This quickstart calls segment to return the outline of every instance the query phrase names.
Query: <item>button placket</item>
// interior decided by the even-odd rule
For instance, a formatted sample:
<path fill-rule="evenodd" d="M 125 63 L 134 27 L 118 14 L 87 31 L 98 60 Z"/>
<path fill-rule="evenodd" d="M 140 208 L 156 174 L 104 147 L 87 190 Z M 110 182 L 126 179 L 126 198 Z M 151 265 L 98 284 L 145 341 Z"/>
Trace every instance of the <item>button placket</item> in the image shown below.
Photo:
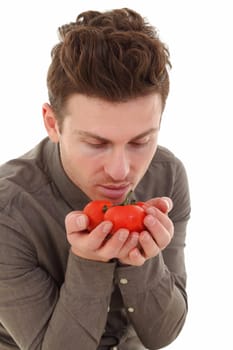
<path fill-rule="evenodd" d="M 134 312 L 134 308 L 132 307 L 128 307 L 128 310 L 127 308 L 128 312 L 133 313 Z"/>
<path fill-rule="evenodd" d="M 120 281 L 120 283 L 124 285 L 127 284 L 128 284 L 128 280 L 125 278 L 121 278 Z"/>
<path fill-rule="evenodd" d="M 129 282 L 127 278 L 120 278 L 119 282 L 121 283 L 119 284 L 126 285 L 129 283 Z M 136 310 L 134 308 L 129 306 L 127 309 L 129 313 L 132 313 Z"/>

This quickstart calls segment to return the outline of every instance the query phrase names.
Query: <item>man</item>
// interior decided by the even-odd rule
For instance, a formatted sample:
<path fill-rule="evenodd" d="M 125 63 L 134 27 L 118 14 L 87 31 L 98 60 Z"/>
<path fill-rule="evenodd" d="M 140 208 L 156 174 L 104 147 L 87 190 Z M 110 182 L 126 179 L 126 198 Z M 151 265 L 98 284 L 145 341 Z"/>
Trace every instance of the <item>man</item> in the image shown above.
<path fill-rule="evenodd" d="M 52 59 L 47 78 L 49 102 L 43 105 L 43 119 L 49 137 L 23 156 L 1 166 L 0 173 L 0 264 L 0 349 L 82 350 L 109 349 L 129 350 L 158 349 L 171 343 L 182 329 L 187 313 L 186 278 L 184 255 L 186 227 L 190 214 L 189 192 L 185 170 L 181 162 L 168 150 L 158 145 L 158 137 L 162 116 L 169 90 L 169 52 L 158 36 L 155 29 L 138 14 L 130 9 L 120 9 L 102 13 L 91 11 L 80 14 L 75 22 L 59 27 L 60 41 L 52 50 Z M 82 210 L 89 201 L 99 199 L 110 200 L 114 205 L 121 203 L 132 189 L 135 199 L 145 202 L 144 209 L 146 213 L 144 220 L 145 229 L 141 232 L 130 232 L 123 227 L 110 236 L 112 221 L 103 221 L 90 233 L 87 229 L 89 220 Z"/>

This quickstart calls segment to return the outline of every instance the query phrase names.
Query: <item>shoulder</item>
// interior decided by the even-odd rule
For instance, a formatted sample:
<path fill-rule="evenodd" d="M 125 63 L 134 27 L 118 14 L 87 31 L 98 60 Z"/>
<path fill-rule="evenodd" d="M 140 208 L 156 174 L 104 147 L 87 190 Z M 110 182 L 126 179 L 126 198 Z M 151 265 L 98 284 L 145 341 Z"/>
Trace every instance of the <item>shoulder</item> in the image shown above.
<path fill-rule="evenodd" d="M 181 161 L 172 151 L 167 148 L 163 146 L 159 145 L 157 148 L 156 152 L 152 160 L 151 165 L 152 166 L 156 164 L 162 163 L 173 164 L 173 165 L 180 164 L 181 162 Z"/>
<path fill-rule="evenodd" d="M 155 155 L 145 176 L 146 181 L 144 182 L 149 184 L 148 187 L 150 189 L 150 193 L 151 197 L 156 196 L 167 196 L 171 198 L 173 202 L 173 209 L 170 215 L 174 221 L 178 221 L 189 218 L 190 214 L 190 198 L 189 183 L 186 169 L 183 161 L 167 148 L 159 146 Z"/>
<path fill-rule="evenodd" d="M 186 173 L 185 167 L 183 163 L 180 158 L 175 155 L 172 151 L 167 148 L 162 146 L 158 146 L 158 147 L 155 154 L 145 175 L 145 177 L 151 180 L 156 178 L 157 183 L 160 183 L 165 181 L 167 185 L 174 183 L 178 173 L 183 172 L 181 173 Z"/>
<path fill-rule="evenodd" d="M 18 197 L 23 193 L 32 193 L 37 191 L 49 182 L 46 172 L 45 166 L 43 161 L 43 157 L 44 145 L 45 141 L 43 141 L 31 150 L 19 158 L 13 159 L 0 166 L 0 207 L 1 209 L 5 208 L 11 204 Z"/>
<path fill-rule="evenodd" d="M 177 196 L 177 193 L 180 193 L 180 195 L 184 192 L 188 192 L 188 184 L 186 171 L 185 167 L 183 163 L 173 152 L 166 148 L 159 145 L 154 156 L 147 171 L 138 186 L 137 191 L 139 198 L 146 200 L 154 197 L 167 196 L 173 199 Z"/>
<path fill-rule="evenodd" d="M 152 173 L 152 176 L 155 176 L 155 172 L 158 178 L 166 178 L 167 182 L 169 177 L 173 184 L 176 180 L 177 176 L 186 176 L 186 171 L 185 166 L 182 160 L 170 150 L 167 148 L 162 146 L 158 146 L 157 150 L 152 160 L 147 172 L 146 176 L 147 176 Z"/>

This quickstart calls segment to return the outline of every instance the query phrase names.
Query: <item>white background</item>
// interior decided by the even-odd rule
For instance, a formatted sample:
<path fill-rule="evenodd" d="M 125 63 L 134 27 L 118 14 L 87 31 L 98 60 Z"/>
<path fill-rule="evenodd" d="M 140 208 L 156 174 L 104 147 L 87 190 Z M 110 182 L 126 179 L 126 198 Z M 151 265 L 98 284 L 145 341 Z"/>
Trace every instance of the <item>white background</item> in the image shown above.
<path fill-rule="evenodd" d="M 46 135 L 42 122 L 41 109 L 42 103 L 47 101 L 46 74 L 50 59 L 50 50 L 57 41 L 57 28 L 62 24 L 74 21 L 79 12 L 90 9 L 103 10 L 122 7 L 130 7 L 138 11 L 159 29 L 161 38 L 169 45 L 173 67 L 171 74 L 171 91 L 164 114 L 160 138 L 160 143 L 169 148 L 183 161 L 188 172 L 192 202 L 192 216 L 188 229 L 186 256 L 188 275 L 189 313 L 184 329 L 176 341 L 167 348 L 172 350 L 215 349 L 227 350 L 232 348 L 232 323 L 231 318 L 233 310 L 232 264 L 232 178 L 232 122 L 233 48 L 233 27 L 231 1 L 198 0 L 122 1 L 88 1 L 54 1 L 9 0 L 0 2 L 0 158 L 0 163 L 22 154 L 32 147 Z"/>

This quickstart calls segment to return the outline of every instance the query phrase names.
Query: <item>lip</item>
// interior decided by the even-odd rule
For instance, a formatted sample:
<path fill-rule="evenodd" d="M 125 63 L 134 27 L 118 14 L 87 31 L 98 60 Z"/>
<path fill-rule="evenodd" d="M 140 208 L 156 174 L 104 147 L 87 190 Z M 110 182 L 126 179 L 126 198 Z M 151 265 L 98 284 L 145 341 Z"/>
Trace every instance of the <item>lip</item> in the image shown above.
<path fill-rule="evenodd" d="M 108 185 L 110 186 L 100 185 L 98 187 L 99 191 L 103 197 L 108 198 L 115 201 L 120 202 L 124 200 L 128 192 L 129 192 L 130 186 L 129 184 L 125 185 L 115 186 Z"/>

